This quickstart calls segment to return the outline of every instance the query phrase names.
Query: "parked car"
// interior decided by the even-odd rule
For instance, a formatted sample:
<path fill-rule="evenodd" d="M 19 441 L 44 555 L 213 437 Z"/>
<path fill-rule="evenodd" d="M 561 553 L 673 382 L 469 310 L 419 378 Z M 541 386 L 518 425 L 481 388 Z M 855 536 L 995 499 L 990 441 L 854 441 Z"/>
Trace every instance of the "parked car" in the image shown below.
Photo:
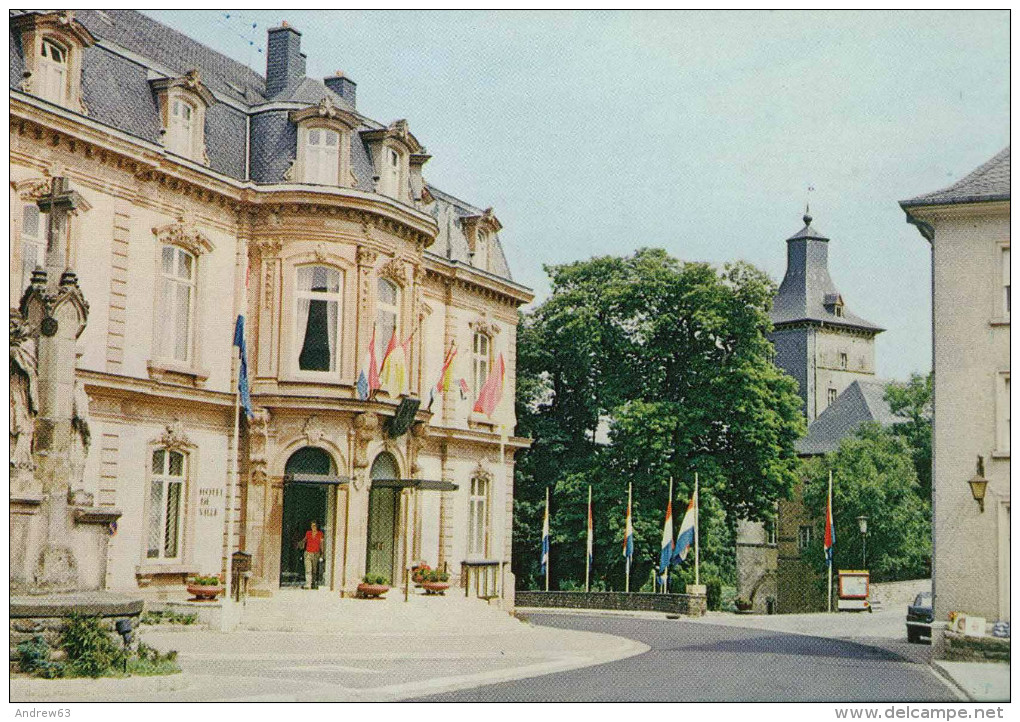
<path fill-rule="evenodd" d="M 913 603 L 908 607 L 906 620 L 907 636 L 909 642 L 914 643 L 921 641 L 922 636 L 931 639 L 931 624 L 933 619 L 932 596 L 931 592 L 922 592 L 916 596 Z"/>

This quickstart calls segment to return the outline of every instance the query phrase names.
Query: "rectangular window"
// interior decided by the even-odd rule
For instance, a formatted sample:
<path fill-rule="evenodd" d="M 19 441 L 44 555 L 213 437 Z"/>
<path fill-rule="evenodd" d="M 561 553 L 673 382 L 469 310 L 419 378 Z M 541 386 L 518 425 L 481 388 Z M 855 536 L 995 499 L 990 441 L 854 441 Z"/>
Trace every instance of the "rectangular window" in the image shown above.
<path fill-rule="evenodd" d="M 182 453 L 165 449 L 157 449 L 152 453 L 148 514 L 147 541 L 146 557 L 150 559 L 172 560 L 180 557 L 183 495 L 185 476 L 185 458 Z"/>
<path fill-rule="evenodd" d="M 488 493 L 489 481 L 483 478 L 476 478 L 471 480 L 469 515 L 469 554 L 475 556 L 483 556 L 487 553 L 488 539 Z"/>
<path fill-rule="evenodd" d="M 1004 317 L 1008 320 L 1010 317 L 1011 305 L 1010 268 L 1010 247 L 1002 248 L 1001 265 L 1002 263 L 1002 300 Z"/>
<path fill-rule="evenodd" d="M 401 160 L 400 154 L 395 150 L 391 148 L 386 149 L 385 185 L 387 190 L 387 194 L 394 197 L 399 197 L 400 194 Z"/>
<path fill-rule="evenodd" d="M 338 181 L 339 153 L 339 134 L 335 131 L 323 128 L 308 128 L 305 147 L 305 182 L 314 184 L 337 185 Z"/>
<path fill-rule="evenodd" d="M 388 280 L 380 278 L 377 282 L 377 303 L 376 330 L 376 353 L 377 363 L 381 364 L 388 344 L 395 331 L 397 335 L 397 341 L 401 342 L 399 323 L 400 290 L 397 285 Z"/>
<path fill-rule="evenodd" d="M 41 267 L 45 266 L 46 256 L 48 214 L 41 213 L 37 205 L 33 203 L 29 203 L 24 206 L 22 217 L 21 233 L 22 253 L 22 274 L 21 289 L 26 288 L 30 284 L 32 272 L 37 266 Z"/>
<path fill-rule="evenodd" d="M 171 151 L 189 158 L 194 158 L 194 132 L 193 119 L 195 114 L 194 109 L 189 103 L 179 99 L 174 99 L 171 103 L 169 137 L 166 142 Z"/>
<path fill-rule="evenodd" d="M 812 541 L 813 527 L 809 525 L 801 525 L 798 530 L 798 549 L 803 550 L 810 546 Z"/>
<path fill-rule="evenodd" d="M 765 523 L 766 541 L 767 544 L 773 545 L 777 544 L 777 532 L 778 524 L 777 519 L 774 517 Z"/>
<path fill-rule="evenodd" d="M 1010 430 L 1011 426 L 1010 411 L 1010 373 L 998 374 L 996 394 L 996 433 L 997 439 L 996 450 L 1001 453 L 1008 454 L 1010 450 Z"/>
<path fill-rule="evenodd" d="M 840 369 L 845 370 L 848 368 L 848 353 L 839 353 L 839 359 Z"/>
<path fill-rule="evenodd" d="M 838 396 L 838 391 L 834 388 L 829 388 L 827 397 L 828 401 L 828 406 L 835 402 Z"/>
<path fill-rule="evenodd" d="M 191 338 L 193 310 L 195 306 L 195 257 L 184 249 L 171 245 L 163 245 L 161 253 L 161 268 L 160 273 L 157 324 L 157 353 L 161 358 L 186 363 L 191 360 Z"/>
<path fill-rule="evenodd" d="M 297 269 L 297 327 L 300 345 L 298 364 L 299 370 L 335 372 L 339 367 L 339 351 L 337 339 L 341 300 L 341 273 L 337 270 L 322 266 L 305 266 Z"/>
<path fill-rule="evenodd" d="M 487 378 L 490 365 L 490 357 L 489 355 L 490 341 L 489 337 L 482 333 L 476 332 L 473 337 L 472 358 L 472 367 L 473 387 L 474 399 L 478 397 Z"/>
<path fill-rule="evenodd" d="M 39 77 L 36 91 L 39 96 L 56 104 L 64 104 L 66 100 L 67 70 L 67 54 L 66 49 L 45 38 L 42 42 L 41 53 L 38 64 Z"/>

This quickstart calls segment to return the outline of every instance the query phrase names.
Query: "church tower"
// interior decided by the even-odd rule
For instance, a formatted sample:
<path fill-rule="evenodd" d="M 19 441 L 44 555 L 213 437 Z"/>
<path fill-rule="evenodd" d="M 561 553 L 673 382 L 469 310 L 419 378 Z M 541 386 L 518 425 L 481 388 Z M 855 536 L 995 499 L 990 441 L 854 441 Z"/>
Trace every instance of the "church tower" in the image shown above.
<path fill-rule="evenodd" d="M 855 380 L 873 380 L 875 375 L 875 336 L 884 329 L 850 312 L 830 276 L 828 269 L 828 239 L 812 227 L 812 217 L 806 213 L 803 218 L 805 226 L 787 241 L 787 270 L 774 302 L 771 317 L 774 327 L 771 338 L 776 350 L 775 364 L 797 380 L 806 418 L 809 424 Z"/>

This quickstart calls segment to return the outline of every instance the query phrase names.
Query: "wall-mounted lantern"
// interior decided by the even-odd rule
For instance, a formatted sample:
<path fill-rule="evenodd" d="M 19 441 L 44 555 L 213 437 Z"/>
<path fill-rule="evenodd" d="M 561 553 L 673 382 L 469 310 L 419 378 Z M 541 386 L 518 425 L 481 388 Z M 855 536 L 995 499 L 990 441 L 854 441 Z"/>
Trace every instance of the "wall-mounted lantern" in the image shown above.
<path fill-rule="evenodd" d="M 984 476 L 984 459 L 980 454 L 977 458 L 977 465 L 976 474 L 968 481 L 973 497 L 978 503 L 981 513 L 984 513 L 984 502 L 988 481 Z"/>

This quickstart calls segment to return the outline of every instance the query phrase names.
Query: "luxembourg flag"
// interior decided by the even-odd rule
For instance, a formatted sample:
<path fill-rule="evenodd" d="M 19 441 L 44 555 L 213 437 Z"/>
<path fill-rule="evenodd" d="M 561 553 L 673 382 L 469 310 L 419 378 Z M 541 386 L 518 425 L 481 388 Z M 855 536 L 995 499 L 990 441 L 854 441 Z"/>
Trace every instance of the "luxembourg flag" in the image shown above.
<path fill-rule="evenodd" d="M 672 563 L 678 563 L 685 560 L 694 542 L 698 502 L 698 492 L 696 488 L 693 493 L 678 532 L 672 559 Z"/>
<path fill-rule="evenodd" d="M 660 554 L 659 573 L 660 579 L 665 580 L 667 575 L 674 548 L 673 539 L 672 512 L 672 480 L 670 486 L 670 497 L 667 506 L 662 538 L 662 542 Z"/>
<path fill-rule="evenodd" d="M 587 517 L 587 569 L 589 574 L 593 564 L 593 529 L 592 506 L 592 487 L 589 486 Z"/>
<path fill-rule="evenodd" d="M 547 487 L 545 514 L 544 512 L 542 535 L 541 558 L 541 572 L 545 575 L 548 571 L 550 544 L 549 504 L 549 491 Z"/>
<path fill-rule="evenodd" d="M 632 517 L 632 501 L 630 488 L 629 486 L 628 502 L 625 525 L 625 538 L 623 546 L 623 555 L 629 562 L 633 556 L 633 540 Z"/>
<path fill-rule="evenodd" d="M 825 526 L 824 543 L 825 557 L 827 566 L 831 568 L 833 559 L 834 537 L 834 529 L 832 517 L 832 500 L 831 477 L 828 495 Z"/>

